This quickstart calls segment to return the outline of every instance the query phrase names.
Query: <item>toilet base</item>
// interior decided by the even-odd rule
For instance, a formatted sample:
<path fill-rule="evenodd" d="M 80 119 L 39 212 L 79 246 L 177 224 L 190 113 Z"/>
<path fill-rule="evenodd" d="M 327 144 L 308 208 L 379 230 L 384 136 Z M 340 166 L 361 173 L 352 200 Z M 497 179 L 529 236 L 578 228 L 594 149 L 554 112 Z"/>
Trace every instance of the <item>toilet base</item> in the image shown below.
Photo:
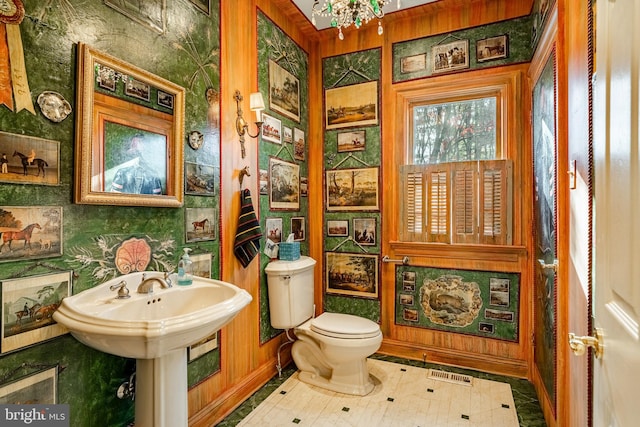
<path fill-rule="evenodd" d="M 370 375 L 367 374 L 366 380 L 357 384 L 341 382 L 338 378 L 332 377 L 331 380 L 311 372 L 303 371 L 298 371 L 298 379 L 303 382 L 314 386 L 333 391 L 346 394 L 362 396 L 368 395 L 374 389 L 375 385 Z M 349 378 L 353 381 L 353 377 Z"/>

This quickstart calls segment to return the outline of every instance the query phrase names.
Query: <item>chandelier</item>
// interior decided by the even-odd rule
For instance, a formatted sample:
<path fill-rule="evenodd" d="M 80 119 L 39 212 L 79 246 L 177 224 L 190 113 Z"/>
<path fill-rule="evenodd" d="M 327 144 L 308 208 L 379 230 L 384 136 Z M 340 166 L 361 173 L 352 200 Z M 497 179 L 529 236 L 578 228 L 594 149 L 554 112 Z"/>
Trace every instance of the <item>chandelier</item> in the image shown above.
<path fill-rule="evenodd" d="M 357 29 L 364 23 L 368 23 L 371 19 L 376 18 L 381 19 L 384 15 L 382 8 L 391 2 L 391 0 L 325 0 L 323 5 L 320 7 L 320 1 L 316 0 L 312 7 L 312 24 L 316 26 L 316 15 L 331 18 L 331 27 L 338 28 L 338 36 L 340 40 L 345 39 L 341 28 L 346 28 L 353 24 Z M 384 32 L 380 21 L 378 21 L 378 34 L 380 35 Z M 400 0 L 397 0 L 397 7 L 400 8 Z"/>

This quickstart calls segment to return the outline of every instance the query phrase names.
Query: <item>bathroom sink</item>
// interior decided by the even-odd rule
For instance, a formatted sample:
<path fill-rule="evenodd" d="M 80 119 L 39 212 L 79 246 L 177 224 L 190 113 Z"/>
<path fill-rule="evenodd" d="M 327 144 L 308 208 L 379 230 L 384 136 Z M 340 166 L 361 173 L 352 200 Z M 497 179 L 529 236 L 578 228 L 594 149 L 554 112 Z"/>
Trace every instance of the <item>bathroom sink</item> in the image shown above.
<path fill-rule="evenodd" d="M 153 294 L 141 294 L 136 292 L 144 273 L 147 278 L 164 276 L 158 272 L 138 272 L 119 277 L 64 299 L 54 315 L 54 320 L 67 328 L 75 338 L 86 345 L 101 351 L 119 356 L 140 359 L 152 359 L 160 357 L 173 350 L 185 348 L 211 335 L 235 317 L 237 313 L 251 301 L 252 297 L 245 291 L 231 284 L 217 280 L 195 277 L 192 286 L 178 286 L 174 277 L 172 288 L 163 288 L 155 281 Z M 125 299 L 117 299 L 117 292 L 109 288 L 122 282 L 126 282 L 130 297 Z"/>

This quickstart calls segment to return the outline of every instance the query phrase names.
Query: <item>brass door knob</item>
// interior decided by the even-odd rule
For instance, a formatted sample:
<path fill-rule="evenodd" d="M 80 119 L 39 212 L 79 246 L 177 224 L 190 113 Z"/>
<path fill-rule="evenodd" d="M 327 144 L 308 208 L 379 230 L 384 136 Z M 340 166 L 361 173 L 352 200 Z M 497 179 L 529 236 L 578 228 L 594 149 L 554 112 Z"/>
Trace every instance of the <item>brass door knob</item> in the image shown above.
<path fill-rule="evenodd" d="M 577 336 L 573 333 L 568 333 L 569 344 L 571 349 L 576 356 L 580 356 L 584 355 L 588 347 L 592 347 L 594 350 L 594 354 L 597 359 L 602 356 L 604 348 L 603 343 L 603 337 L 602 333 L 600 329 L 596 328 L 595 331 L 595 337 L 587 336 Z"/>

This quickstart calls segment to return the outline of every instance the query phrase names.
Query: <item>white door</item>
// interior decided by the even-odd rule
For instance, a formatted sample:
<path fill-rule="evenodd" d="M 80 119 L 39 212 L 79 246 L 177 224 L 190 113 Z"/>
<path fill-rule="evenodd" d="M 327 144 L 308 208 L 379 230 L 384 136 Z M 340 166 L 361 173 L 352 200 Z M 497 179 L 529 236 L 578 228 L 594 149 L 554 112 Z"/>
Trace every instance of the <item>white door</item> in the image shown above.
<path fill-rule="evenodd" d="M 639 425 L 640 341 L 640 137 L 640 3 L 636 0 L 598 0 L 596 4 L 596 76 L 594 106 L 595 215 L 594 285 L 595 289 L 594 309 L 595 326 L 603 330 L 604 354 L 594 362 L 594 426 L 634 427 Z"/>

